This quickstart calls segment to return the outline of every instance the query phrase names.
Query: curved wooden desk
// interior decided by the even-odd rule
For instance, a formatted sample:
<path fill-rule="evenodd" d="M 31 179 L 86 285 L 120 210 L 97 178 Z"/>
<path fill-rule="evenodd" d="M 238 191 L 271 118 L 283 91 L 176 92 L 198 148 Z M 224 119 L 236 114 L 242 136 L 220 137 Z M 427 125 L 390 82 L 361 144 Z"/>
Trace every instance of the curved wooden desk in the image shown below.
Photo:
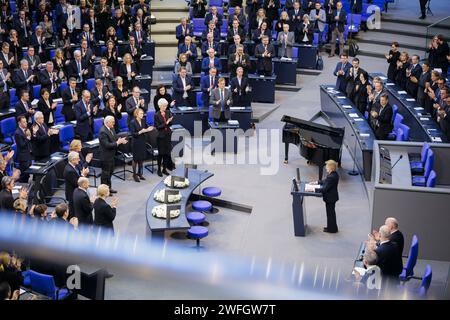
<path fill-rule="evenodd" d="M 180 214 L 177 218 L 171 219 L 168 221 L 164 219 L 154 217 L 152 214 L 152 210 L 154 207 L 163 204 L 153 199 L 154 195 L 157 190 L 168 188 L 164 183 L 164 180 L 158 183 L 151 192 L 147 201 L 146 211 L 147 225 L 152 237 L 164 237 L 164 232 L 168 230 L 172 231 L 177 230 L 186 230 L 190 228 L 189 224 L 186 217 L 186 206 L 193 191 L 202 183 L 214 175 L 213 173 L 205 171 L 193 169 L 189 169 L 188 174 L 188 178 L 190 183 L 189 187 L 182 189 L 175 189 L 180 191 L 182 198 L 180 202 L 173 204 L 176 205 L 180 205 Z M 172 176 L 184 176 L 184 168 L 178 168 L 172 172 Z"/>

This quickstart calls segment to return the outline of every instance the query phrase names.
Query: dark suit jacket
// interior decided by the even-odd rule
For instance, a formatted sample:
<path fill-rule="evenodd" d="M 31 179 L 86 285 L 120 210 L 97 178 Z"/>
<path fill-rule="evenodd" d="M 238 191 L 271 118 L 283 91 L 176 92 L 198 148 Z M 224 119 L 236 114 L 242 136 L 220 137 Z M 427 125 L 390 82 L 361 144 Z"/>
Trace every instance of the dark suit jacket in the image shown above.
<path fill-rule="evenodd" d="M 391 276 L 398 277 L 401 273 L 403 268 L 403 264 L 402 260 L 401 255 L 398 254 L 399 250 L 396 244 L 391 241 L 389 241 L 382 244 L 375 249 L 375 251 L 377 254 L 377 265 L 381 270 L 383 275 L 387 276 Z"/>
<path fill-rule="evenodd" d="M 186 36 L 194 37 L 193 36 L 193 28 L 190 24 L 186 24 L 186 31 L 184 35 L 183 36 L 183 31 L 182 26 L 180 23 L 176 28 L 176 37 L 178 40 L 178 42 L 179 44 L 184 43 L 184 40 Z"/>
<path fill-rule="evenodd" d="M 241 81 L 241 85 L 239 85 L 239 82 L 236 76 L 230 80 L 230 89 L 232 93 L 233 101 L 233 105 L 236 106 L 248 106 L 250 105 L 249 96 L 245 89 L 249 86 L 248 79 L 249 78 L 243 77 Z M 237 92 L 235 92 L 235 89 L 237 89 Z"/>
<path fill-rule="evenodd" d="M 255 51 L 255 55 L 258 59 L 258 65 L 257 69 L 260 70 L 272 70 L 272 58 L 277 56 L 273 45 L 269 43 L 267 47 L 267 52 L 271 53 L 271 57 L 262 57 L 262 53 L 263 54 L 265 50 L 263 44 L 260 44 L 256 46 Z"/>
<path fill-rule="evenodd" d="M 137 44 L 135 45 L 136 53 L 137 54 L 133 55 L 132 50 L 130 45 L 129 44 L 125 46 L 124 53 L 129 53 L 132 57 L 134 62 L 135 61 L 139 61 L 139 60 L 142 55 L 142 50 Z"/>
<path fill-rule="evenodd" d="M 201 48 L 201 52 L 203 57 L 207 57 L 208 55 L 207 50 L 209 50 L 209 43 L 206 41 L 205 40 L 202 44 Z M 214 41 L 213 40 L 212 48 L 217 52 L 219 51 L 219 43 Z"/>
<path fill-rule="evenodd" d="M 78 80 L 77 81 L 78 83 L 79 75 L 77 65 L 75 60 L 73 60 L 69 63 L 68 67 L 68 71 L 69 77 L 73 77 Z M 81 66 L 82 70 L 84 70 L 88 69 L 88 66 L 86 62 L 85 62 L 83 58 L 81 61 Z M 83 80 L 86 80 L 89 76 L 89 74 L 82 76 Z"/>
<path fill-rule="evenodd" d="M 407 92 L 415 98 L 416 98 L 418 86 L 418 81 L 417 83 L 412 83 L 414 82 L 410 81 L 410 78 L 407 78 L 406 87 Z M 412 69 L 411 72 L 411 77 L 416 77 L 416 78 L 419 82 L 420 77 L 422 73 L 422 68 L 420 64 L 418 63 L 414 68 L 411 64 Z"/>
<path fill-rule="evenodd" d="M 227 32 L 227 39 L 229 43 L 234 43 L 234 38 L 235 34 L 233 28 L 234 27 L 230 27 Z M 240 39 L 245 39 L 245 35 L 243 29 L 240 27 L 238 27 L 237 34 L 238 35 L 242 38 Z"/>
<path fill-rule="evenodd" d="M 93 224 L 93 216 L 92 211 L 93 207 L 88 195 L 85 191 L 77 187 L 73 192 L 73 199 L 74 213 L 78 220 L 79 224 L 89 224 L 87 225 Z"/>
<path fill-rule="evenodd" d="M 40 47 L 43 54 L 45 54 L 45 49 L 47 46 L 47 44 L 45 42 L 45 37 L 42 37 L 41 44 L 39 45 L 38 39 L 36 34 L 33 34 L 31 37 L 31 46 L 33 46 L 35 50 L 35 54 L 38 55 L 39 53 L 39 47 Z"/>
<path fill-rule="evenodd" d="M 13 80 L 14 83 L 16 88 L 16 94 L 19 98 L 20 91 L 25 90 L 31 93 L 32 91 L 32 85 L 31 83 L 26 81 L 28 77 L 32 75 L 32 72 L 29 68 L 27 72 L 27 77 L 25 77 L 25 75 L 22 69 L 18 69 L 14 71 Z"/>
<path fill-rule="evenodd" d="M 50 137 L 48 134 L 48 129 L 44 122 L 44 124 L 43 125 L 39 127 L 37 132 L 35 133 L 37 134 L 32 134 L 32 136 L 31 140 L 33 153 L 34 157 L 40 158 L 49 157 L 51 153 L 50 150 Z M 36 124 L 32 126 L 37 126 L 37 124 Z"/>
<path fill-rule="evenodd" d="M 82 100 L 81 100 L 75 104 L 74 107 L 75 116 L 77 121 L 76 125 L 75 132 L 76 133 L 82 137 L 87 137 L 91 131 L 91 128 L 90 119 L 92 115 L 92 110 L 93 106 L 91 103 L 91 113 L 90 115 L 88 114 L 86 109 Z"/>
<path fill-rule="evenodd" d="M 71 101 L 72 99 L 70 88 L 69 87 L 64 90 L 62 94 L 63 106 L 62 112 L 65 117 L 66 122 L 67 121 L 71 121 L 75 119 L 75 114 L 73 109 L 74 103 Z M 81 98 L 81 94 L 78 94 L 78 97 Z"/>
<path fill-rule="evenodd" d="M 236 59 L 236 55 L 235 53 L 231 54 L 229 52 L 228 66 L 228 70 L 230 73 L 230 77 L 235 77 L 236 75 L 236 70 L 238 67 L 242 67 L 244 72 L 244 77 L 246 77 L 248 73 L 249 68 L 251 67 L 251 63 L 249 55 L 245 53 L 243 55 L 239 64 L 239 62 L 235 63 Z"/>
<path fill-rule="evenodd" d="M 366 73 L 367 72 L 360 67 L 359 67 L 356 73 L 357 73 L 356 77 L 355 78 L 353 74 L 354 70 L 353 67 L 351 67 L 346 77 L 346 79 L 347 83 L 345 93 L 346 91 L 347 97 L 349 97 L 353 102 L 356 86 L 356 85 L 360 84 L 360 76 L 362 73 Z M 350 75 L 350 71 L 352 71 L 352 75 Z"/>
<path fill-rule="evenodd" d="M 95 201 L 93 206 L 95 214 L 94 224 L 100 227 L 114 230 L 113 223 L 114 220 L 116 216 L 116 209 L 111 207 L 106 201 L 101 198 L 97 198 Z"/>
<path fill-rule="evenodd" d="M 223 22 L 221 13 L 220 15 L 218 12 L 216 15 L 217 18 L 216 27 L 219 28 L 221 27 Z M 210 12 L 205 15 L 205 20 L 204 22 L 206 26 L 208 26 L 210 21 L 213 19 L 212 12 L 211 14 Z"/>
<path fill-rule="evenodd" d="M 210 88 L 211 84 L 211 80 L 209 74 L 202 77 L 200 83 L 202 94 L 201 98 L 204 104 L 204 106 L 208 106 L 209 104 L 210 92 L 207 90 Z M 214 79 L 214 82 L 213 89 L 217 87 L 219 77 L 216 75 Z"/>
<path fill-rule="evenodd" d="M 204 59 L 203 57 L 201 69 L 205 74 L 207 74 L 209 73 L 210 65 L 209 67 L 210 62 L 210 58 L 209 57 L 205 57 Z M 214 66 L 217 70 L 219 74 L 221 70 L 221 66 L 220 59 L 216 57 L 214 59 Z"/>
<path fill-rule="evenodd" d="M 261 34 L 268 36 L 269 38 L 269 43 L 272 39 L 272 32 L 270 29 L 266 29 L 263 34 L 262 32 L 262 30 L 261 29 L 257 29 L 253 32 L 252 36 L 252 40 L 257 44 L 260 44 L 261 42 L 260 36 L 263 35 Z"/>
<path fill-rule="evenodd" d="M 27 53 L 24 57 L 24 59 L 28 61 L 29 66 L 29 70 L 38 70 L 40 63 L 41 65 L 41 60 L 38 54 L 36 53 L 33 58 L 34 58 L 34 69 L 33 66 L 33 62 L 30 56 Z"/>
<path fill-rule="evenodd" d="M 26 136 L 20 127 L 17 127 L 17 128 L 14 135 L 14 139 L 17 146 L 17 150 L 16 159 L 19 162 L 23 162 L 30 161 L 32 160 L 31 149 L 31 145 L 30 140 L 27 139 Z"/>
<path fill-rule="evenodd" d="M 322 193 L 323 197 L 323 201 L 329 203 L 334 203 L 338 201 L 339 200 L 338 191 L 339 176 L 337 172 L 335 171 L 329 174 L 325 179 L 326 180 L 319 181 L 320 186 L 322 187 L 318 190 Z"/>
<path fill-rule="evenodd" d="M 49 90 L 50 93 L 52 88 L 52 83 L 51 78 L 47 70 L 43 69 L 45 70 L 40 71 L 38 75 L 39 83 L 41 84 L 41 88 L 45 88 Z M 57 87 L 61 81 L 59 77 L 57 77 L 57 79 L 53 81 L 56 85 Z"/>
<path fill-rule="evenodd" d="M 124 63 L 121 63 L 119 69 L 119 75 L 123 78 L 124 82 L 124 86 L 131 90 L 132 89 L 131 86 L 133 86 L 133 79 L 136 77 L 132 77 L 132 80 L 130 81 L 129 82 L 127 73 L 128 74 L 126 66 Z M 137 75 L 138 73 L 136 65 L 136 63 L 132 63 L 131 66 L 131 72 L 133 72 Z"/>
<path fill-rule="evenodd" d="M 9 61 L 13 56 L 14 55 L 10 52 L 8 53 L 8 57 L 7 61 L 4 57 L 3 53 L 1 51 L 0 53 L 0 59 L 3 63 L 3 67 L 7 69 L 11 69 L 10 68 L 12 65 L 10 67 L 9 62 Z"/>
<path fill-rule="evenodd" d="M 55 120 L 54 113 L 55 112 L 54 109 L 50 109 L 50 108 L 45 102 L 41 97 L 37 105 L 37 110 L 42 112 L 44 116 L 44 121 L 47 125 L 49 122 L 49 118 L 50 114 L 53 114 L 53 120 Z M 49 101 L 50 107 L 53 103 L 53 100 L 50 98 L 49 97 Z"/>
<path fill-rule="evenodd" d="M 213 40 L 216 42 L 220 42 L 221 38 L 220 33 L 220 29 L 216 27 L 213 32 Z M 207 27 L 202 33 L 201 40 L 202 42 L 207 41 L 207 36 L 209 32 L 210 34 L 210 31 Z"/>
<path fill-rule="evenodd" d="M 10 192 L 5 189 L 4 189 L 0 191 L 0 209 L 13 210 L 14 210 L 13 204 L 14 202 L 14 197 L 13 197 L 11 192 Z"/>
<path fill-rule="evenodd" d="M 18 100 L 18 101 L 15 106 L 15 112 L 16 120 L 19 116 L 23 116 L 26 117 L 28 123 L 29 121 L 30 123 L 31 116 L 29 112 L 25 109 L 25 106 L 22 100 Z M 29 109 L 31 108 L 31 104 L 29 103 L 27 103 Z"/>
<path fill-rule="evenodd" d="M 347 23 L 347 16 L 346 12 L 342 9 L 341 9 L 338 21 L 334 20 L 334 19 L 337 15 L 337 9 L 335 10 L 333 10 L 333 14 L 331 17 L 332 20 L 331 21 L 329 26 L 332 31 L 337 27 L 339 32 L 344 32 L 346 23 Z"/>
<path fill-rule="evenodd" d="M 100 129 L 99 134 L 99 138 L 100 160 L 103 161 L 113 161 L 115 155 L 118 148 L 116 143 L 117 139 L 117 138 L 113 129 L 113 134 L 111 134 L 111 133 L 107 127 L 103 126 Z"/>
<path fill-rule="evenodd" d="M 350 68 L 352 67 L 351 63 L 347 62 L 344 67 L 341 62 L 338 62 L 335 69 L 333 73 L 337 78 L 336 82 L 336 86 L 341 92 L 346 93 L 347 82 L 347 78 L 349 73 Z M 341 70 L 341 68 L 344 72 L 344 75 L 338 75 L 337 72 Z"/>
<path fill-rule="evenodd" d="M 388 134 L 392 132 L 393 126 L 392 121 L 393 111 L 392 107 L 388 104 L 380 111 L 381 107 L 378 103 L 373 105 L 372 111 L 377 111 L 379 114 L 376 123 L 377 123 L 375 127 L 375 134 L 378 140 L 379 139 L 386 139 Z"/>
<path fill-rule="evenodd" d="M 140 32 L 141 32 L 141 43 L 138 43 L 138 39 L 136 31 L 132 31 L 129 35 L 134 37 L 136 41 L 136 45 L 137 45 L 142 48 L 143 44 L 147 38 L 147 34 L 143 28 Z"/>
<path fill-rule="evenodd" d="M 404 247 L 404 237 L 401 231 L 398 230 L 393 233 L 391 233 L 390 237 L 390 241 L 395 244 L 396 244 L 398 248 L 398 252 L 400 256 L 402 256 Z"/>
<path fill-rule="evenodd" d="M 178 104 L 182 102 L 183 100 L 184 89 L 183 88 L 183 84 L 180 76 L 178 75 L 176 79 L 173 82 L 173 98 L 176 102 Z M 188 90 L 188 94 L 192 91 L 194 87 L 194 83 L 192 77 L 188 76 L 186 76 L 186 86 L 191 84 L 191 90 Z"/>
<path fill-rule="evenodd" d="M 68 163 L 66 165 L 64 169 L 63 175 L 65 182 L 65 195 L 66 199 L 69 203 L 69 205 L 73 205 L 73 194 L 74 190 L 78 187 L 78 179 L 80 176 L 79 172 Z M 69 213 L 72 217 L 74 214 L 73 212 L 69 212 Z"/>
<path fill-rule="evenodd" d="M 190 50 L 192 54 L 188 58 L 191 62 L 196 60 L 197 56 L 197 48 L 195 44 L 190 44 L 189 49 Z M 183 43 L 184 44 L 179 45 L 177 55 L 178 56 L 182 53 L 186 53 L 188 50 L 187 46 Z"/>

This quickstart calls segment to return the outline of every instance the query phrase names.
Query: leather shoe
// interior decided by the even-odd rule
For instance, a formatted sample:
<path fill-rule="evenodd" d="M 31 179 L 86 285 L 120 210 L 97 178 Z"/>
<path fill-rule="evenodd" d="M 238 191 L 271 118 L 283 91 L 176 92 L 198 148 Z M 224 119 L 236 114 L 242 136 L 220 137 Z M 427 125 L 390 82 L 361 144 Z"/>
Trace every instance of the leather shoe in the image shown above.
<path fill-rule="evenodd" d="M 170 175 L 167 171 L 166 169 L 163 169 L 162 173 L 166 175 Z"/>
<path fill-rule="evenodd" d="M 332 231 L 327 229 L 329 228 L 325 227 L 323 228 L 323 232 L 330 233 L 337 233 L 337 231 Z"/>
<path fill-rule="evenodd" d="M 136 182 L 140 182 L 140 181 L 138 176 L 134 174 L 133 177 L 134 181 Z"/>
<path fill-rule="evenodd" d="M 162 172 L 159 170 L 158 169 L 157 174 L 160 178 L 161 177 L 163 176 Z"/>
<path fill-rule="evenodd" d="M 117 191 L 113 189 L 110 189 L 110 193 L 113 194 L 117 193 Z"/>
<path fill-rule="evenodd" d="M 423 15 L 418 18 L 422 20 L 426 18 L 427 17 Z"/>
<path fill-rule="evenodd" d="M 142 175 L 138 175 L 139 179 L 142 180 L 146 180 L 146 178 Z"/>

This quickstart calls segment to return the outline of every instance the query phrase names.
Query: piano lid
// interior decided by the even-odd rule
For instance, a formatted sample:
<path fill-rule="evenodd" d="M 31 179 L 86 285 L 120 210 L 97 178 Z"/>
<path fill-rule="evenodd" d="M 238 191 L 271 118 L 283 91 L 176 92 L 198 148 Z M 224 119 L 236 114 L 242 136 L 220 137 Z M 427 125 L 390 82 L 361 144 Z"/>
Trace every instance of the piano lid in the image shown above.
<path fill-rule="evenodd" d="M 312 122 L 285 115 L 284 115 L 280 121 L 295 125 L 298 129 L 298 133 L 303 144 L 308 147 L 320 147 L 336 149 L 340 149 L 342 145 L 344 134 L 344 128 L 336 128 L 319 124 Z"/>

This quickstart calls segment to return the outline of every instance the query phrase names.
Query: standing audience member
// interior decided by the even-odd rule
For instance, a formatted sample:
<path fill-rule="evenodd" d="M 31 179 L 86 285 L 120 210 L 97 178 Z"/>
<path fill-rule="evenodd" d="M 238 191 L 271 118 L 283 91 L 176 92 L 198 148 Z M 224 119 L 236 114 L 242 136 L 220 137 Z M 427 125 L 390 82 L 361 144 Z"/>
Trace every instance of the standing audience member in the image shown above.
<path fill-rule="evenodd" d="M 74 208 L 74 204 L 73 195 L 74 191 L 78 186 L 78 180 L 81 176 L 86 177 L 88 176 L 89 170 L 88 168 L 84 168 L 80 170 L 79 166 L 80 162 L 80 157 L 78 152 L 72 151 L 68 153 L 68 162 L 64 168 L 63 177 L 65 181 L 65 197 L 69 205 L 69 213 L 70 217 L 75 217 Z"/>
<path fill-rule="evenodd" d="M 341 2 L 337 2 L 335 11 L 333 10 L 332 20 L 330 23 L 329 27 L 331 31 L 331 52 L 329 58 L 335 56 L 336 43 L 336 39 L 339 38 L 339 54 L 344 53 L 344 46 L 343 35 L 345 30 L 345 26 L 347 21 L 347 16 L 346 12 L 342 9 L 343 6 Z"/>
<path fill-rule="evenodd" d="M 94 202 L 93 207 L 95 215 L 94 220 L 94 225 L 109 231 L 114 235 L 114 229 L 113 222 L 116 216 L 116 210 L 118 202 L 118 198 L 114 197 L 111 202 L 111 204 L 109 204 L 105 201 L 110 194 L 108 185 L 102 184 L 97 188 L 97 197 Z"/>
<path fill-rule="evenodd" d="M 92 211 L 93 207 L 92 202 L 87 191 L 89 187 L 89 182 L 88 178 L 84 177 L 80 177 L 77 182 L 78 188 L 75 189 L 73 193 L 74 212 L 75 216 L 78 220 L 79 224 L 88 225 L 93 225 L 93 218 Z"/>
<path fill-rule="evenodd" d="M 170 155 L 172 147 L 171 144 L 171 136 L 172 132 L 170 126 L 173 120 L 173 116 L 168 108 L 168 101 L 164 99 L 160 99 L 158 102 L 159 108 L 160 109 L 155 115 L 154 121 L 155 127 L 158 131 L 157 141 L 158 155 L 157 161 L 158 169 L 157 174 L 162 178 L 163 174 L 168 175 L 167 168 L 168 170 L 175 169 Z"/>
<path fill-rule="evenodd" d="M 133 113 L 134 117 L 130 124 L 130 132 L 132 136 L 132 146 L 133 160 L 132 164 L 133 172 L 133 178 L 135 182 L 140 182 L 140 180 L 145 180 L 143 173 L 143 162 L 146 158 L 147 154 L 147 149 L 146 145 L 147 141 L 147 134 L 154 129 L 152 126 L 148 126 L 146 120 L 144 117 L 144 111 L 138 107 Z"/>
<path fill-rule="evenodd" d="M 393 42 L 391 45 L 391 49 L 388 54 L 385 54 L 385 57 L 389 65 L 387 76 L 390 81 L 395 82 L 396 71 L 397 67 L 397 63 L 400 57 L 400 53 L 398 50 L 399 46 L 398 42 Z"/>
<path fill-rule="evenodd" d="M 27 121 L 24 116 L 18 116 L 18 125 L 14 135 L 14 139 L 17 147 L 17 151 L 16 160 L 18 162 L 21 173 L 20 182 L 27 182 L 30 175 L 25 172 L 31 165 L 32 157 L 31 150 L 31 139 L 32 135 L 30 130 L 29 130 Z"/>

